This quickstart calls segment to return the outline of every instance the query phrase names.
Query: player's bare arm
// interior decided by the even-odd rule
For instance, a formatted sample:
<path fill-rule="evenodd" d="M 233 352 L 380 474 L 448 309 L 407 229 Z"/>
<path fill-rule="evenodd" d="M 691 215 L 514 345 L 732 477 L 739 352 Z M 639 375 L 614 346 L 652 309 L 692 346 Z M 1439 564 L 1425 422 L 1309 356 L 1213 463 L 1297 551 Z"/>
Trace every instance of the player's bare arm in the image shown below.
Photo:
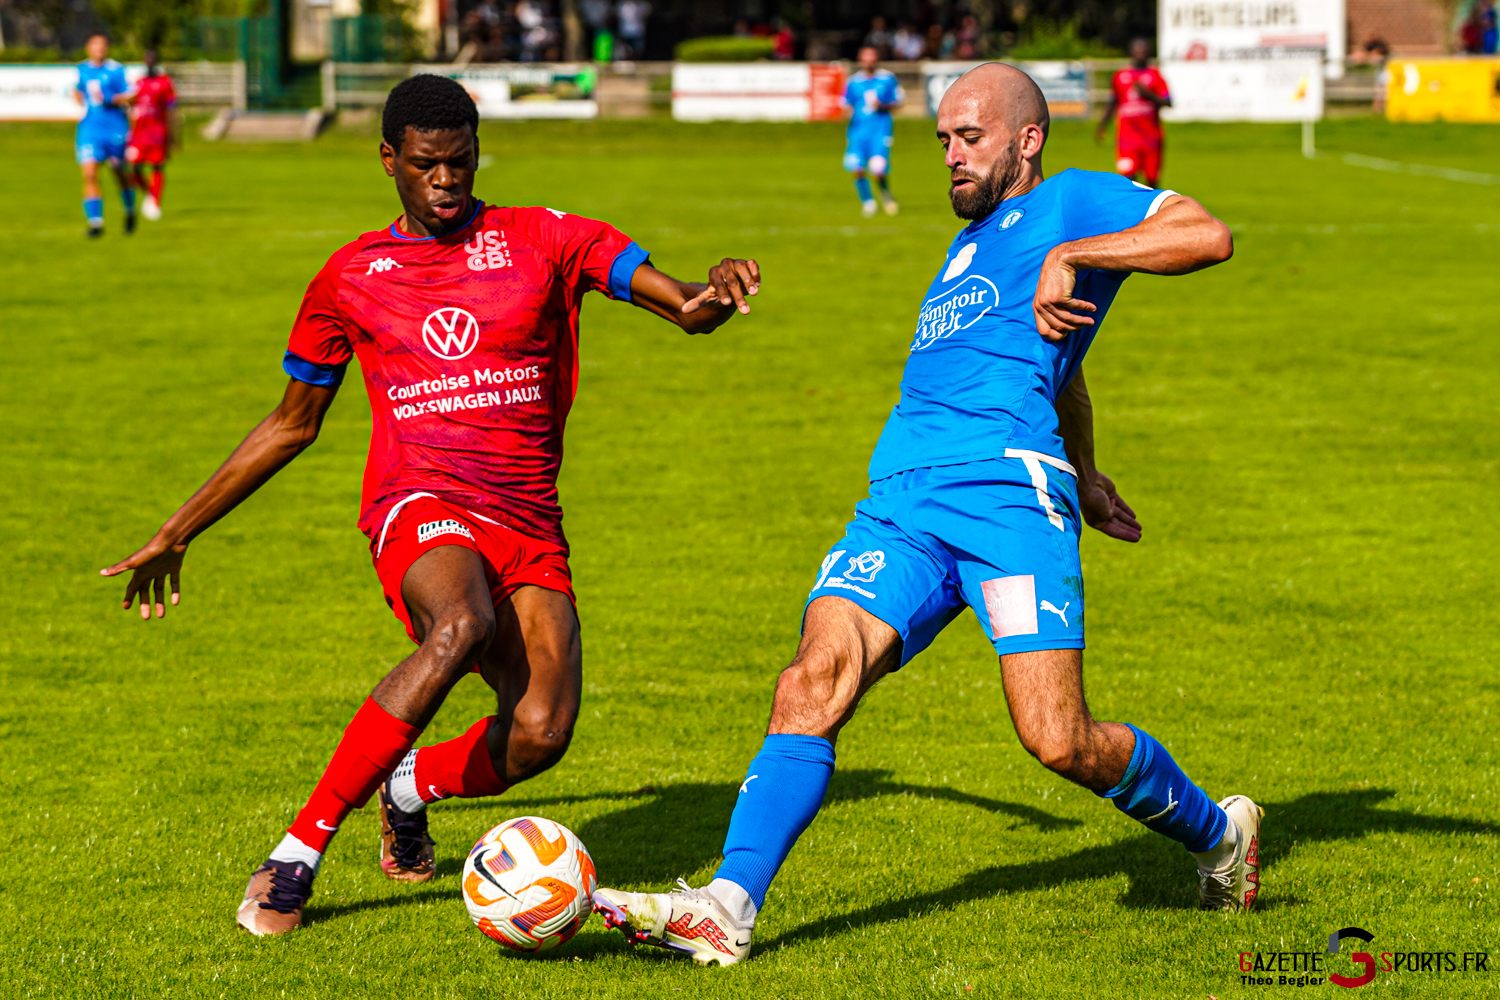
<path fill-rule="evenodd" d="M 1093 408 L 1081 367 L 1055 401 L 1059 430 L 1069 462 L 1076 469 L 1080 507 L 1086 523 L 1102 533 L 1127 542 L 1138 542 L 1142 535 L 1142 528 L 1133 510 L 1119 495 L 1112 480 L 1096 468 L 1093 433 Z"/>
<path fill-rule="evenodd" d="M 323 419 L 336 394 L 337 386 L 316 386 L 290 379 L 282 401 L 239 445 L 224 464 L 175 512 L 144 547 L 122 561 L 99 572 L 107 578 L 132 570 L 121 607 L 128 610 L 139 595 L 141 619 L 150 620 L 153 603 L 157 619 L 165 616 L 167 592 L 173 605 L 180 603 L 180 570 L 189 542 L 240 504 L 317 439 Z"/>
<path fill-rule="evenodd" d="M 1127 230 L 1060 244 L 1049 253 L 1041 269 L 1033 306 L 1038 331 L 1046 340 L 1059 341 L 1071 332 L 1094 324 L 1095 305 L 1072 297 L 1078 269 L 1094 269 L 1167 275 L 1182 275 L 1227 261 L 1233 255 L 1233 239 L 1228 227 L 1191 198 L 1173 194 L 1165 199 L 1156 213 Z"/>
<path fill-rule="evenodd" d="M 632 302 L 679 326 L 690 335 L 711 332 L 737 313 L 750 313 L 749 297 L 758 295 L 762 278 L 757 262 L 752 259 L 726 258 L 710 269 L 707 283 L 683 282 L 645 263 L 637 268 L 631 280 Z"/>
<path fill-rule="evenodd" d="M 1107 131 L 1108 127 L 1116 112 L 1119 103 L 1118 96 L 1112 94 L 1106 107 L 1095 133 L 1095 143 L 1101 142 Z"/>

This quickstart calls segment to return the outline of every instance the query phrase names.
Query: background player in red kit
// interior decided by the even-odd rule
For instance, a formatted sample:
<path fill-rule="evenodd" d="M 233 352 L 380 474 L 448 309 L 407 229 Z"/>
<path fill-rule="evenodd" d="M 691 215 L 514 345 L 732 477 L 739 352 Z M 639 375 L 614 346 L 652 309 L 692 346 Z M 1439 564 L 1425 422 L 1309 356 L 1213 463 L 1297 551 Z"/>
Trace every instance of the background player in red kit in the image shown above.
<path fill-rule="evenodd" d="M 133 183 L 144 195 L 142 213 L 147 220 L 160 219 L 165 164 L 177 136 L 176 109 L 177 98 L 170 76 L 161 70 L 157 53 L 152 49 L 143 53 L 147 75 L 138 80 L 130 95 L 132 123 L 125 151 L 126 162 L 133 167 Z M 149 183 L 144 170 L 148 164 L 153 168 Z"/>
<path fill-rule="evenodd" d="M 1141 173 L 1149 186 L 1156 188 L 1160 174 L 1163 142 L 1160 108 L 1171 106 L 1171 96 L 1166 82 L 1157 69 L 1148 65 L 1150 45 L 1145 38 L 1135 38 L 1130 45 L 1131 64 L 1117 71 L 1111 81 L 1112 96 L 1096 132 L 1096 140 L 1102 140 L 1112 116 L 1118 118 L 1116 145 L 1116 172 L 1133 179 Z"/>
<path fill-rule="evenodd" d="M 298 925 L 324 850 L 347 814 L 380 792 L 383 870 L 392 879 L 424 882 L 435 870 L 424 806 L 440 798 L 494 795 L 558 762 L 571 739 L 581 691 L 581 647 L 556 488 L 564 425 L 576 388 L 579 305 L 590 289 L 646 308 L 692 333 L 709 332 L 748 306 L 761 281 L 755 261 L 726 259 L 710 269 L 707 284 L 681 282 L 651 267 L 646 252 L 608 225 L 549 209 L 488 206 L 471 196 L 478 155 L 476 106 L 460 85 L 446 78 L 421 74 L 396 86 L 385 103 L 380 154 L 405 210 L 392 226 L 362 236 L 335 253 L 307 289 L 283 363 L 291 378 L 280 404 L 139 552 L 101 573 L 132 571 L 123 606 L 140 597 L 142 618 L 164 616 L 167 591 L 176 605 L 183 555 L 190 540 L 234 508 L 313 442 L 352 357 L 358 356 L 374 416 L 360 518 L 388 604 L 421 647 L 384 677 L 351 721 L 307 804 L 248 885 L 236 920 L 255 934 L 281 934 Z M 456 740 L 411 750 L 452 686 L 475 665 L 497 696 L 497 710 Z"/>

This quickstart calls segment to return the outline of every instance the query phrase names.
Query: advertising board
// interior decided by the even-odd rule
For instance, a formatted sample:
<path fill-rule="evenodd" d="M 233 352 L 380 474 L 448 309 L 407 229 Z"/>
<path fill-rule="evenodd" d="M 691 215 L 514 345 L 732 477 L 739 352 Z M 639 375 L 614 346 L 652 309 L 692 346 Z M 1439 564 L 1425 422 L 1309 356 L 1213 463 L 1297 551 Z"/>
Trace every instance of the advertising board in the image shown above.
<path fill-rule="evenodd" d="M 73 64 L 15 64 L 0 66 L 0 120 L 59 121 L 76 121 L 82 117 L 82 108 L 73 97 L 78 78 L 77 66 Z M 127 80 L 133 83 L 145 74 L 144 65 L 125 65 Z"/>
<path fill-rule="evenodd" d="M 837 120 L 843 116 L 840 102 L 845 84 L 845 72 L 841 64 L 795 63 L 677 63 L 672 72 L 672 114 L 677 121 L 812 121 Z"/>
<path fill-rule="evenodd" d="M 1300 122 L 1320 120 L 1323 114 L 1324 86 L 1321 60 L 1315 58 L 1163 62 L 1159 67 L 1171 90 L 1173 106 L 1162 111 L 1162 119 L 1169 122 L 1198 121 Z"/>

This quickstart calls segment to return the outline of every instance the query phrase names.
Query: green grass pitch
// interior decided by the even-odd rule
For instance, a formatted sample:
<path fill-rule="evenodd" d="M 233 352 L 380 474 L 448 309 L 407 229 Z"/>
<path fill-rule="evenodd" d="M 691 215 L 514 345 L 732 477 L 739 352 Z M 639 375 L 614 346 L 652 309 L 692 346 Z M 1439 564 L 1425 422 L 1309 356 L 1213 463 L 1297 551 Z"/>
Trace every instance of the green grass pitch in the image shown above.
<path fill-rule="evenodd" d="M 956 228 L 929 123 L 901 122 L 893 162 L 902 215 L 863 221 L 840 162 L 839 126 L 685 126 L 653 122 L 485 126 L 481 197 L 608 218 L 686 278 L 727 254 L 757 256 L 767 280 L 754 312 L 710 337 L 686 338 L 643 312 L 593 296 L 584 309 L 581 387 L 562 484 L 584 628 L 586 694 L 573 748 L 561 766 L 501 798 L 433 807 L 441 878 L 420 888 L 389 883 L 378 873 L 373 810 L 354 815 L 330 851 L 303 929 L 283 940 L 252 940 L 232 924 L 239 893 L 310 789 L 351 711 L 410 645 L 383 603 L 355 518 L 369 416 L 357 379 L 348 385 L 316 447 L 191 548 L 181 608 L 149 626 L 117 608 L 123 584 L 95 574 L 142 543 L 281 395 L 284 339 L 306 283 L 332 250 L 399 211 L 368 128 L 289 148 L 191 144 L 171 168 L 163 219 L 124 239 L 113 194 L 106 239 L 84 242 L 68 127 L 0 127 L 7 226 L 0 240 L 0 413 L 0 603 L 10 615 L 0 639 L 0 995 L 113 997 L 1189 997 L 1339 993 L 1338 987 L 1242 987 L 1239 952 L 1320 952 L 1332 930 L 1355 924 L 1376 934 L 1371 951 L 1500 953 L 1496 520 L 1500 189 L 1301 158 L 1294 125 L 1172 128 L 1165 180 L 1232 224 L 1238 251 L 1229 264 L 1189 278 L 1131 278 L 1087 364 L 1099 422 L 1099 462 L 1141 514 L 1147 538 L 1133 548 L 1090 532 L 1083 553 L 1089 590 L 1088 695 L 1097 716 L 1142 724 L 1216 797 L 1243 791 L 1266 805 L 1260 909 L 1243 919 L 1197 912 L 1193 867 L 1182 851 L 1041 768 L 1016 744 L 991 649 L 967 614 L 928 652 L 874 691 L 842 739 L 829 801 L 773 887 L 748 964 L 703 971 L 663 953 L 634 951 L 594 919 L 562 950 L 530 961 L 504 953 L 469 925 L 454 876 L 475 837 L 508 816 L 540 812 L 579 831 L 607 884 L 644 889 L 710 876 L 743 767 L 760 743 L 774 677 L 793 652 L 805 588 L 863 491 L 865 463 L 896 390 L 919 300 Z M 1479 172 L 1500 161 L 1500 129 L 1349 121 L 1319 126 L 1325 148 Z M 1380 974 L 1373 996 L 1496 996 L 1496 972 Z M 1057 125 L 1046 166 L 1110 167 L 1084 124 Z M 462 682 L 423 740 L 450 739 L 487 710 L 486 688 Z"/>

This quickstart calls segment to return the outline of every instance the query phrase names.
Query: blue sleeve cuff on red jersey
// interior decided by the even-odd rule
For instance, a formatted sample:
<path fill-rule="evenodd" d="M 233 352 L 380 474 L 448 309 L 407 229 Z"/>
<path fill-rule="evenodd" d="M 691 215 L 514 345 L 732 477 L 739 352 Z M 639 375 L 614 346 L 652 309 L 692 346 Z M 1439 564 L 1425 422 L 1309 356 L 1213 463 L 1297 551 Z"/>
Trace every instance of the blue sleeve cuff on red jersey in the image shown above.
<path fill-rule="evenodd" d="M 632 277 L 637 268 L 649 261 L 649 253 L 633 242 L 618 254 L 610 268 L 608 283 L 608 291 L 612 298 L 629 302 L 631 298 L 630 286 Z"/>
<path fill-rule="evenodd" d="M 308 361 L 288 350 L 284 356 L 283 367 L 287 374 L 292 378 L 305 383 L 318 386 L 337 386 L 342 383 L 347 369 L 347 362 L 340 364 L 319 364 Z"/>

